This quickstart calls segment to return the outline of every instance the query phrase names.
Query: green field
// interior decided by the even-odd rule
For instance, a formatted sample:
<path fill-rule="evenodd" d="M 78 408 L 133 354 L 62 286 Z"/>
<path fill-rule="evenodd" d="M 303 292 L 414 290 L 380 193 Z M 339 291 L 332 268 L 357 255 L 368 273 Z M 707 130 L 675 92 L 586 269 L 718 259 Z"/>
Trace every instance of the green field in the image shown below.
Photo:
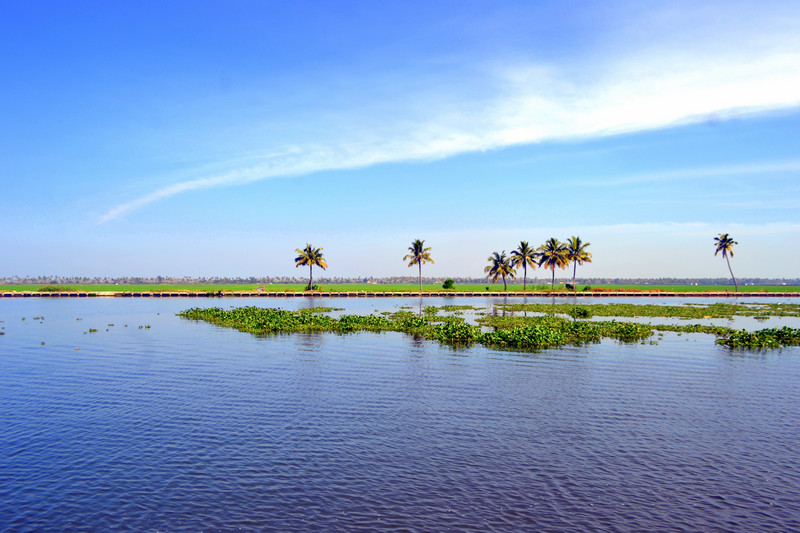
<path fill-rule="evenodd" d="M 302 292 L 306 286 L 303 282 L 292 284 L 107 284 L 34 285 L 0 285 L 0 292 L 41 292 L 43 288 L 47 290 L 55 290 L 87 292 L 178 292 L 182 291 L 199 292 L 226 292 L 253 291 L 262 286 L 266 292 L 283 291 Z M 598 291 L 622 290 L 678 292 L 733 292 L 733 286 L 709 285 L 592 285 L 592 289 Z M 417 292 L 420 286 L 414 283 L 398 284 L 341 283 L 343 284 L 321 284 L 318 290 L 322 292 Z M 438 284 L 423 284 L 423 292 L 501 292 L 503 288 L 502 284 L 481 283 L 457 284 L 453 289 L 445 290 Z M 739 292 L 800 292 L 800 286 L 741 286 Z M 550 285 L 528 284 L 527 291 L 550 292 Z M 517 292 L 523 290 L 522 284 L 508 284 L 508 292 Z M 565 291 L 564 284 L 557 284 L 555 291 Z M 578 284 L 577 289 L 581 292 L 586 285 Z"/>

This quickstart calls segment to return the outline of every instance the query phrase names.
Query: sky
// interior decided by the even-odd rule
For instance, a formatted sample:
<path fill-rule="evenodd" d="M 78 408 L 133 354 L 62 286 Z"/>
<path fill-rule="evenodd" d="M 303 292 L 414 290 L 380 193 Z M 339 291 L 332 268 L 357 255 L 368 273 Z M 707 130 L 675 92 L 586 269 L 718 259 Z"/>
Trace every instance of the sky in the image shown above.
<path fill-rule="evenodd" d="M 490 253 L 579 235 L 594 259 L 578 268 L 578 276 L 622 278 L 729 277 L 724 259 L 714 255 L 714 236 L 728 232 L 737 242 L 731 264 L 738 278 L 798 278 L 800 271 L 800 5 L 795 1 L 467 1 L 201 1 L 76 2 L 6 2 L 0 33 L 0 276 L 305 276 L 294 264 L 295 250 L 309 243 L 322 248 L 329 265 L 324 277 L 415 276 L 402 259 L 414 239 L 424 239 L 435 261 L 422 271 L 432 277 L 481 277 Z"/>

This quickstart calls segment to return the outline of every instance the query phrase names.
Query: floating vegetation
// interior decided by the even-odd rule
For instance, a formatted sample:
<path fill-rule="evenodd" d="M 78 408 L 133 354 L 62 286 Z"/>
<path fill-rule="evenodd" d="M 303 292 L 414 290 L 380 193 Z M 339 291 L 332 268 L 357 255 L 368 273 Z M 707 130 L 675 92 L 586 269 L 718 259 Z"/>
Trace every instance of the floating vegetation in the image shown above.
<path fill-rule="evenodd" d="M 528 303 L 530 304 L 498 304 L 494 307 L 500 311 L 521 312 L 534 312 L 548 314 L 562 314 L 578 318 L 588 318 L 592 316 L 611 317 L 672 317 L 701 319 L 706 318 L 729 318 L 737 316 L 756 317 L 787 316 L 800 317 L 800 304 L 772 303 L 747 304 L 741 303 L 734 304 L 724 303 L 675 305 L 634 304 L 630 303 L 600 304 L 588 304 L 584 305 L 564 304 Z M 575 316 L 578 314 L 585 315 L 587 312 L 589 316 Z"/>
<path fill-rule="evenodd" d="M 301 313 L 326 313 L 334 311 L 340 311 L 344 310 L 343 308 L 321 307 L 315 307 L 311 308 L 300 309 L 296 312 Z"/>
<path fill-rule="evenodd" d="M 592 310 L 586 306 L 574 306 L 565 313 L 575 319 L 587 319 L 593 316 Z"/>
<path fill-rule="evenodd" d="M 739 331 L 724 327 L 695 324 L 691 325 L 655 325 L 613 320 L 607 321 L 585 321 L 576 319 L 592 315 L 596 306 L 571 306 L 565 312 L 575 320 L 552 314 L 525 317 L 515 316 L 484 316 L 478 320 L 479 326 L 468 325 L 460 316 L 438 316 L 439 307 L 425 308 L 422 317 L 405 310 L 377 315 L 345 315 L 335 318 L 323 314 L 328 308 L 294 311 L 249 306 L 225 310 L 220 308 L 194 308 L 183 311 L 178 316 L 193 320 L 200 320 L 254 334 L 264 334 L 302 332 L 331 332 L 341 334 L 365 331 L 390 331 L 401 332 L 449 344 L 479 344 L 490 347 L 512 349 L 533 350 L 568 345 L 581 345 L 598 342 L 603 338 L 610 338 L 626 343 L 644 342 L 656 332 L 662 337 L 665 332 L 714 334 L 719 344 L 734 347 L 770 348 L 800 344 L 800 330 L 786 327 L 753 332 Z M 708 313 L 708 307 L 700 312 Z M 140 330 L 151 326 L 139 326 Z"/>
<path fill-rule="evenodd" d="M 337 319 L 328 316 L 254 307 L 243 307 L 230 310 L 215 308 L 194 308 L 181 312 L 178 316 L 194 320 L 200 320 L 254 334 L 325 331 L 343 334 L 360 331 L 393 331 L 402 332 L 450 344 L 480 344 L 493 347 L 521 349 L 537 349 L 571 344 L 578 345 L 599 341 L 603 337 L 612 338 L 625 342 L 634 342 L 650 336 L 654 331 L 647 325 L 619 322 L 577 322 L 554 316 L 533 317 L 523 324 L 497 328 L 493 331 L 485 332 L 481 327 L 467 324 L 459 317 L 417 316 L 407 311 L 399 311 L 388 316 L 364 315 L 343 315 Z"/>
<path fill-rule="evenodd" d="M 800 329 L 785 327 L 778 328 L 764 329 L 753 332 L 749 332 L 744 330 L 734 331 L 716 340 L 716 343 L 734 348 L 775 348 L 800 345 Z"/>
<path fill-rule="evenodd" d="M 471 305 L 447 305 L 439 307 L 440 310 L 450 312 L 468 310 L 475 310 L 476 308 Z"/>
<path fill-rule="evenodd" d="M 92 328 L 88 329 L 89 333 L 93 333 L 98 331 L 98 329 Z"/>
<path fill-rule="evenodd" d="M 682 333 L 695 333 L 712 334 L 718 337 L 728 335 L 735 331 L 731 328 L 720 326 L 694 324 L 692 325 L 651 325 L 652 328 L 657 331 L 667 331 L 678 332 L 679 336 Z"/>

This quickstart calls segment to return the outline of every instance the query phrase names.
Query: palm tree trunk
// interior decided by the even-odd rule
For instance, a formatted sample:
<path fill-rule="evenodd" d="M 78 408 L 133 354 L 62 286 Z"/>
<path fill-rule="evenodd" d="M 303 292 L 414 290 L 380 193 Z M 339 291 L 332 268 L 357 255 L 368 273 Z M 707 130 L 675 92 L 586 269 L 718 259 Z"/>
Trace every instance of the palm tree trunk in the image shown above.
<path fill-rule="evenodd" d="M 554 288 L 554 281 L 555 271 L 555 267 L 553 267 L 552 270 L 552 275 L 551 290 L 555 289 Z"/>
<path fill-rule="evenodd" d="M 576 291 L 575 284 L 576 273 L 577 261 L 574 261 L 573 282 L 573 290 Z"/>
<path fill-rule="evenodd" d="M 421 266 L 421 262 L 418 263 L 419 269 L 419 286 L 420 296 L 422 293 L 422 285 Z"/>
<path fill-rule="evenodd" d="M 729 260 L 728 256 L 726 256 L 726 261 L 728 265 L 729 269 L 729 271 L 734 282 L 735 288 L 735 292 L 738 292 L 738 285 L 732 271 Z"/>
<path fill-rule="evenodd" d="M 309 281 L 307 289 L 309 292 L 312 288 L 313 279 L 313 275 L 312 268 L 313 270 L 313 265 L 309 264 Z"/>
<path fill-rule="evenodd" d="M 527 263 L 523 262 L 523 273 L 524 271 L 523 280 L 523 291 L 526 291 L 526 264 Z"/>
<path fill-rule="evenodd" d="M 503 278 L 504 286 L 504 291 L 508 292 L 507 291 L 506 276 L 504 275 L 501 277 Z"/>

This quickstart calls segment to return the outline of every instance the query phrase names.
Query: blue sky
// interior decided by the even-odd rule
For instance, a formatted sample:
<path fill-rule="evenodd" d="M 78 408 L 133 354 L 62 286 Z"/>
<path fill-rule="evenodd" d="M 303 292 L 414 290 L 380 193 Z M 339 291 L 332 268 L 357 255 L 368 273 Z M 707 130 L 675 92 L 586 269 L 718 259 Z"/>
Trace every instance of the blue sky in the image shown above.
<path fill-rule="evenodd" d="M 430 276 L 481 276 L 490 252 L 514 249 L 521 239 L 535 244 L 576 234 L 591 242 L 594 262 L 579 269 L 579 275 L 611 277 L 727 277 L 727 266 L 713 254 L 713 237 L 724 231 L 739 241 L 732 264 L 738 277 L 799 277 L 800 250 L 800 5 L 794 2 L 487 1 L 475 2 L 245 2 L 7 2 L 0 24 L 0 161 L 1 275 L 186 275 L 199 276 L 306 275 L 293 267 L 294 250 L 308 242 L 324 248 L 331 276 L 414 275 L 401 260 L 413 238 L 425 239 L 437 262 L 424 270 Z"/>

